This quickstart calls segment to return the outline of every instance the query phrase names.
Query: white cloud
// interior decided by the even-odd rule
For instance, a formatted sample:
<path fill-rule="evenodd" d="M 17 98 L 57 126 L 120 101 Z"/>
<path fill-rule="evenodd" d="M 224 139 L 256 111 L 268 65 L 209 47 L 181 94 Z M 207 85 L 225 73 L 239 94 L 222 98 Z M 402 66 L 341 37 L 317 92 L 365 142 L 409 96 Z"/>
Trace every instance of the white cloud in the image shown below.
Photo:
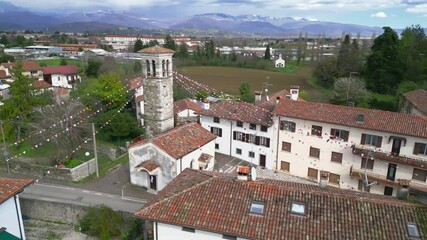
<path fill-rule="evenodd" d="M 410 13 L 423 13 L 427 14 L 427 4 L 422 4 L 418 5 L 415 5 L 411 7 L 407 8 L 407 10 L 406 11 Z"/>
<path fill-rule="evenodd" d="M 386 13 L 381 11 L 382 12 L 378 12 L 370 15 L 372 16 L 370 17 L 382 18 L 386 18 L 387 16 L 387 14 Z"/>

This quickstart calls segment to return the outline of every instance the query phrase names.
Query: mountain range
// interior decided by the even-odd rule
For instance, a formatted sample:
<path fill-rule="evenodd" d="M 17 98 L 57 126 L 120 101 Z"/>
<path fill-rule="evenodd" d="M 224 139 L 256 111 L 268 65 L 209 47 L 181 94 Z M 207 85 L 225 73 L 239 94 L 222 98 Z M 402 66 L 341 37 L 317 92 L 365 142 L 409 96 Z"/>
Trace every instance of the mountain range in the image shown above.
<path fill-rule="evenodd" d="M 126 28 L 143 29 L 161 29 L 169 31 L 180 31 L 189 29 L 203 31 L 215 30 L 255 36 L 266 36 L 276 37 L 295 36 L 302 32 L 312 35 L 324 34 L 328 36 L 340 36 L 343 32 L 365 36 L 370 36 L 373 34 L 381 34 L 383 30 L 379 27 L 371 27 L 359 25 L 337 23 L 333 22 L 311 21 L 304 19 L 296 19 L 289 17 L 278 18 L 265 16 L 253 15 L 245 15 L 233 16 L 221 13 L 212 13 L 196 15 L 188 17 L 170 19 L 158 18 L 149 18 L 141 15 L 134 11 L 125 11 L 101 10 L 89 12 L 57 13 L 54 15 L 34 13 L 24 8 L 18 7 L 9 2 L 0 2 L 0 30 L 4 31 L 17 30 L 53 31 L 78 32 L 83 32 L 88 31 L 101 33 L 114 31 L 114 29 Z"/>

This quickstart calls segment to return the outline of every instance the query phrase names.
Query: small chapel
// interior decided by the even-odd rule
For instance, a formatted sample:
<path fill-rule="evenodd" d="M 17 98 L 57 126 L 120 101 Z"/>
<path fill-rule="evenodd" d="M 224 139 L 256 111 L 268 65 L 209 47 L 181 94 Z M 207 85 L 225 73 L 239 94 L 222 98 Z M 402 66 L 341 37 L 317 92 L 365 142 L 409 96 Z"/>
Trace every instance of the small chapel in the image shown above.
<path fill-rule="evenodd" d="M 282 57 L 282 54 L 279 54 L 279 58 L 276 60 L 275 61 L 275 67 L 278 68 L 284 68 L 285 66 L 285 61 Z"/>

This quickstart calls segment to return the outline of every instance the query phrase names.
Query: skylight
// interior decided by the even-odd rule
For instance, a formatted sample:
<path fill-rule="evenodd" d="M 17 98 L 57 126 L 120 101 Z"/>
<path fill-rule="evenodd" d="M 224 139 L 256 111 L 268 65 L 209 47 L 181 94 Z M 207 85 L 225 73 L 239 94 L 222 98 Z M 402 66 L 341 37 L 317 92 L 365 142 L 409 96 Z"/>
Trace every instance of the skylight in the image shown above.
<path fill-rule="evenodd" d="M 408 235 L 411 237 L 420 237 L 420 233 L 419 233 L 417 225 L 414 223 L 408 223 L 407 225 L 408 231 Z"/>
<path fill-rule="evenodd" d="M 291 205 L 291 213 L 292 213 L 300 215 L 305 215 L 305 204 L 303 203 L 299 203 L 293 202 Z"/>
<path fill-rule="evenodd" d="M 264 214 L 264 203 L 255 201 L 253 201 L 251 205 L 250 212 L 251 213 L 262 215 Z"/>

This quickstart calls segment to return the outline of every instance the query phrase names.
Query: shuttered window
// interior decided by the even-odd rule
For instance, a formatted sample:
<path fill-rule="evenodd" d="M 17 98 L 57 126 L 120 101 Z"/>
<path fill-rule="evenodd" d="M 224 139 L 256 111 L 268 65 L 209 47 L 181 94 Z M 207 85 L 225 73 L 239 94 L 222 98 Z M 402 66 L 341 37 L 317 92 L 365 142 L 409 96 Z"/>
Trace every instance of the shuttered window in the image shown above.
<path fill-rule="evenodd" d="M 217 136 L 222 137 L 222 129 L 220 128 L 215 127 L 211 127 L 211 133 L 212 133 Z"/>
<path fill-rule="evenodd" d="M 342 140 L 346 142 L 348 141 L 349 135 L 349 131 L 347 131 L 339 129 L 331 129 L 330 135 L 331 139 L 335 139 Z"/>
<path fill-rule="evenodd" d="M 366 169 L 370 169 L 372 170 L 374 166 L 374 159 L 368 158 L 370 159 L 366 158 L 362 158 L 361 167 L 361 169 L 365 169 L 366 166 Z"/>
<path fill-rule="evenodd" d="M 370 145 L 374 146 L 378 148 L 380 148 L 382 143 L 382 137 L 375 135 L 366 134 L 362 134 L 361 143 L 361 144 L 366 145 Z"/>
<path fill-rule="evenodd" d="M 413 154 L 417 154 L 416 155 L 420 154 L 427 155 L 427 144 L 421 143 L 415 143 L 414 150 Z"/>
<path fill-rule="evenodd" d="M 309 168 L 308 169 L 308 177 L 313 178 L 315 178 L 317 181 L 318 175 L 318 171 L 317 169 Z"/>
<path fill-rule="evenodd" d="M 318 148 L 310 147 L 310 151 L 309 156 L 312 157 L 316 158 L 320 158 L 320 149 Z"/>
<path fill-rule="evenodd" d="M 282 141 L 282 150 L 284 151 L 291 152 L 291 143 Z"/>
<path fill-rule="evenodd" d="M 280 130 L 290 131 L 291 132 L 295 132 L 296 124 L 294 122 L 288 121 L 281 121 L 280 124 Z"/>
<path fill-rule="evenodd" d="M 290 169 L 290 163 L 288 162 L 281 161 L 281 170 L 284 171 L 288 171 L 289 173 Z"/>
<path fill-rule="evenodd" d="M 336 152 L 332 152 L 331 157 L 331 161 L 334 162 L 338 163 L 342 163 L 343 154 L 341 153 Z"/>
<path fill-rule="evenodd" d="M 414 168 L 413 173 L 412 179 L 424 182 L 426 182 L 427 172 L 426 170 L 425 170 Z"/>
<path fill-rule="evenodd" d="M 329 173 L 329 183 L 337 185 L 339 185 L 340 177 L 340 175 L 332 173 Z"/>

